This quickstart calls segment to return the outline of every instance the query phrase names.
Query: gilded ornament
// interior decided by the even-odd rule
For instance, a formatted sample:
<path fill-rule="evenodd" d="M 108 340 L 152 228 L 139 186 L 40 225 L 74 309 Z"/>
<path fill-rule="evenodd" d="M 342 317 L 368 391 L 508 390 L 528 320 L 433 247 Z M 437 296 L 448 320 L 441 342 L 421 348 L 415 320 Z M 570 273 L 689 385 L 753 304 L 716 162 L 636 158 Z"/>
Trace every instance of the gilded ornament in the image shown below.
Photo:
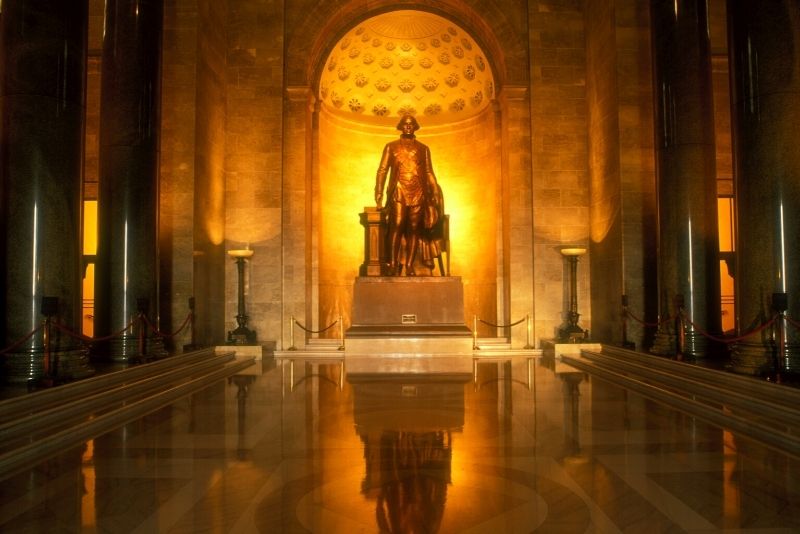
<path fill-rule="evenodd" d="M 377 80 L 374 85 L 377 90 L 383 92 L 387 91 L 391 87 L 391 83 L 387 80 L 384 78 L 380 78 L 382 79 Z"/>
<path fill-rule="evenodd" d="M 411 80 L 405 79 L 398 84 L 398 87 L 402 92 L 407 93 L 412 91 L 415 87 L 415 85 Z"/>
<path fill-rule="evenodd" d="M 460 80 L 459 76 L 457 73 L 451 72 L 445 79 L 446 84 L 451 87 L 453 87 L 457 86 Z"/>
<path fill-rule="evenodd" d="M 476 107 L 480 105 L 483 100 L 483 95 L 482 91 L 478 90 L 471 97 L 471 103 Z"/>
<path fill-rule="evenodd" d="M 352 112 L 353 112 L 357 113 L 362 111 L 363 109 L 363 105 L 360 100 L 356 97 L 352 97 L 348 102 L 348 106 Z"/>
<path fill-rule="evenodd" d="M 441 112 L 441 108 L 440 104 L 436 103 L 430 103 L 425 109 L 425 114 L 431 116 L 437 115 Z"/>
<path fill-rule="evenodd" d="M 469 64 L 465 66 L 463 70 L 463 74 L 466 79 L 471 81 L 475 78 L 476 74 L 474 67 L 470 64 Z"/>
<path fill-rule="evenodd" d="M 434 91 L 438 87 L 439 83 L 436 79 L 432 78 L 427 78 L 422 84 L 422 86 L 425 90 L 430 92 Z"/>
<path fill-rule="evenodd" d="M 408 104 L 403 104 L 398 110 L 398 114 L 402 116 L 407 115 L 416 115 L 416 110 L 412 105 Z"/>
<path fill-rule="evenodd" d="M 374 115 L 383 117 L 389 114 L 389 110 L 387 106 L 385 104 L 381 103 L 376 103 L 373 107 L 372 111 Z"/>

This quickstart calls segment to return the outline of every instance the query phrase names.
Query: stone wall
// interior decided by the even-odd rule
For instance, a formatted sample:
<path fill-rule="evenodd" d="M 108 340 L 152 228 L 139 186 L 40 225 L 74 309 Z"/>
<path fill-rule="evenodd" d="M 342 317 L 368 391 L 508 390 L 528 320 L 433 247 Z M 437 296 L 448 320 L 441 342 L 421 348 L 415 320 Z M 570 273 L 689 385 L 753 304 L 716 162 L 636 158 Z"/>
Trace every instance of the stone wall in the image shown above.
<path fill-rule="evenodd" d="M 246 0 L 229 0 L 226 29 L 226 66 L 225 83 L 226 99 L 224 168 L 225 172 L 225 250 L 251 246 L 255 253 L 247 267 L 246 302 L 250 328 L 256 330 L 260 342 L 275 339 L 280 329 L 282 272 L 281 253 L 283 243 L 281 237 L 281 219 L 285 212 L 281 209 L 284 87 L 283 80 L 283 2 L 254 2 Z M 237 313 L 237 275 L 234 261 L 228 261 L 225 271 L 225 328 L 230 331 L 236 327 L 235 317 Z"/>
<path fill-rule="evenodd" d="M 651 64 L 649 42 L 649 14 L 646 2 L 635 0 L 611 0 L 591 3 L 586 12 L 588 61 L 590 170 L 592 178 L 592 243 L 591 298 L 594 317 L 594 338 L 614 344 L 622 342 L 621 304 L 622 294 L 627 295 L 629 310 L 639 318 L 654 312 L 656 303 L 646 297 L 655 295 L 655 217 L 651 77 Z M 641 348 L 645 339 L 641 323 L 628 321 L 627 339 Z"/>
<path fill-rule="evenodd" d="M 161 148 L 159 194 L 159 291 L 161 320 L 160 325 L 164 331 L 176 330 L 188 314 L 188 298 L 193 295 L 192 251 L 193 247 L 193 223 L 195 216 L 193 206 L 195 175 L 195 141 L 197 34 L 197 1 L 183 0 L 165 6 L 164 19 L 162 65 Z M 174 342 L 178 347 L 188 341 L 188 331 Z"/>
<path fill-rule="evenodd" d="M 568 308 L 568 268 L 558 249 L 567 245 L 589 245 L 589 177 L 587 171 L 586 65 L 583 2 L 562 0 L 531 0 L 529 4 L 531 74 L 530 95 L 532 134 L 533 256 L 535 307 L 535 335 L 537 339 L 552 339 Z M 591 261 L 591 255 L 582 258 L 578 272 L 578 299 L 582 328 L 590 328 L 592 315 L 588 297 L 588 277 Z"/>

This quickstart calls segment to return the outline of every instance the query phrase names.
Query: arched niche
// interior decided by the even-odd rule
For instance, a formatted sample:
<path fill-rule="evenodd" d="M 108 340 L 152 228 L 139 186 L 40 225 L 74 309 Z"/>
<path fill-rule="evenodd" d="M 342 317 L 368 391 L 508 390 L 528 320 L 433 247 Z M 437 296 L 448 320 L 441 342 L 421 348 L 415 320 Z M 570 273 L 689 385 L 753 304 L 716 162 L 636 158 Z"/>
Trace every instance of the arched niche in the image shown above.
<path fill-rule="evenodd" d="M 348 327 L 353 283 L 363 258 L 363 233 L 357 214 L 373 202 L 375 173 L 384 144 L 399 135 L 395 128 L 400 110 L 392 110 L 384 117 L 346 112 L 325 102 L 322 83 L 326 71 L 331 54 L 336 50 L 350 54 L 348 46 L 342 49 L 343 40 L 369 23 L 371 17 L 391 15 L 392 10 L 377 10 L 343 23 L 345 16 L 332 16 L 343 25 L 317 28 L 327 34 L 325 46 L 319 46 L 324 37 L 304 39 L 311 57 L 305 57 L 305 67 L 291 63 L 292 53 L 288 54 L 289 105 L 284 128 L 290 142 L 306 140 L 306 148 L 285 158 L 284 175 L 300 176 L 300 167 L 304 166 L 306 204 L 294 203 L 306 213 L 305 256 L 303 260 L 307 270 L 305 302 L 306 324 L 320 330 L 342 316 Z M 495 80 L 489 97 L 469 115 L 437 117 L 425 113 L 426 109 L 416 110 L 422 129 L 417 133 L 420 140 L 431 147 L 434 169 L 445 193 L 446 211 L 451 215 L 452 274 L 463 278 L 465 289 L 465 319 L 472 325 L 473 315 L 490 322 L 507 322 L 513 310 L 510 280 L 515 277 L 509 245 L 512 225 L 508 222 L 512 202 L 507 175 L 529 174 L 528 158 L 509 158 L 509 147 L 520 141 L 510 139 L 504 121 L 525 125 L 530 116 L 524 86 L 501 87 L 501 82 L 509 76 L 488 22 L 462 10 L 457 17 L 435 12 L 448 23 L 442 30 L 468 42 L 482 51 L 483 65 Z M 496 335 L 496 331 L 481 325 L 480 335 Z M 531 211 L 526 197 L 517 201 L 523 210 Z M 520 55 L 522 47 L 513 45 L 510 53 Z M 532 304 L 526 300 L 520 308 L 528 311 Z M 502 37 L 514 42 L 511 31 Z M 414 5 L 403 5 L 403 12 L 418 6 Z M 335 338 L 335 330 L 323 334 Z M 304 83 L 292 86 L 293 78 Z M 406 72 L 397 63 L 395 71 Z M 426 17 L 434 10 L 419 12 Z M 306 134 L 296 131 L 303 126 Z M 416 40 L 411 46 L 420 49 Z M 472 24 L 460 25 L 467 19 Z"/>

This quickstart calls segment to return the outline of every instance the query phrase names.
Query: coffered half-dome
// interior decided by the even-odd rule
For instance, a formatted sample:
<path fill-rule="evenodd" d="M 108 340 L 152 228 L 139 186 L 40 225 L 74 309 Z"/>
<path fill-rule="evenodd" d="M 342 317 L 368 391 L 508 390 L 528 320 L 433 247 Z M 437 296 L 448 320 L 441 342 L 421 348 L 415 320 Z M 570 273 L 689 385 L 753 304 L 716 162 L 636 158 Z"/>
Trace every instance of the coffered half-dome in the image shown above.
<path fill-rule="evenodd" d="M 491 69 L 481 48 L 467 32 L 447 19 L 431 13 L 411 10 L 402 10 L 382 14 L 366 20 L 346 33 L 330 52 L 321 76 L 318 95 L 322 105 L 332 112 L 373 122 L 385 123 L 407 113 L 425 118 L 426 124 L 459 121 L 478 114 L 490 104 L 495 90 Z"/>

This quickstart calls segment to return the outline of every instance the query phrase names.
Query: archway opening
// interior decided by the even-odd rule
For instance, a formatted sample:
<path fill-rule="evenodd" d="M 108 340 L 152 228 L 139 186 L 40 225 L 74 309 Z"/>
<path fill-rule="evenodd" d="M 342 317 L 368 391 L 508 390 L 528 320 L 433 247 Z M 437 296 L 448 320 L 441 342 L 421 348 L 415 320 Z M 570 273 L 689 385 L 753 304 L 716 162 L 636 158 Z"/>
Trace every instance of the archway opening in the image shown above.
<path fill-rule="evenodd" d="M 463 278 L 466 322 L 471 325 L 473 315 L 490 322 L 497 320 L 498 278 L 502 253 L 502 203 L 500 161 L 500 138 L 494 102 L 495 88 L 491 65 L 476 41 L 467 31 L 441 16 L 422 11 L 402 10 L 377 15 L 352 27 L 331 49 L 320 77 L 317 97 L 319 101 L 318 140 L 319 209 L 317 224 L 318 251 L 319 323 L 324 327 L 343 315 L 348 325 L 353 283 L 363 260 L 364 231 L 357 215 L 374 204 L 375 175 L 384 145 L 400 135 L 395 128 L 400 116 L 409 112 L 417 117 L 421 127 L 416 137 L 430 147 L 435 174 L 443 190 L 446 212 L 450 215 L 451 274 Z"/>

